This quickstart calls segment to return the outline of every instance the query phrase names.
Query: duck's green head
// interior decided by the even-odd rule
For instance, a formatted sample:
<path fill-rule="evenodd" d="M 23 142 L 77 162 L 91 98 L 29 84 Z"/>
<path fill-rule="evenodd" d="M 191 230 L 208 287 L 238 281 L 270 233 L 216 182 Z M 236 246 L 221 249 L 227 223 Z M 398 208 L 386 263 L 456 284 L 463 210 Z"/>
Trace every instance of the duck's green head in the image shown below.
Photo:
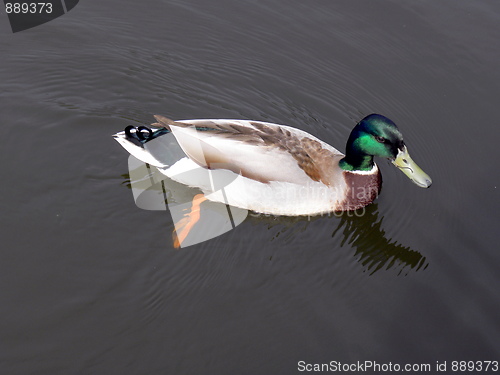
<path fill-rule="evenodd" d="M 430 177 L 411 159 L 409 155 L 401 133 L 395 123 L 386 117 L 378 114 L 371 114 L 360 121 L 352 131 L 346 145 L 346 155 L 339 163 L 342 169 L 354 171 L 358 170 L 363 171 L 367 171 L 373 169 L 373 156 L 377 156 L 389 159 L 396 166 L 417 185 L 426 188 L 430 186 L 432 182 Z"/>

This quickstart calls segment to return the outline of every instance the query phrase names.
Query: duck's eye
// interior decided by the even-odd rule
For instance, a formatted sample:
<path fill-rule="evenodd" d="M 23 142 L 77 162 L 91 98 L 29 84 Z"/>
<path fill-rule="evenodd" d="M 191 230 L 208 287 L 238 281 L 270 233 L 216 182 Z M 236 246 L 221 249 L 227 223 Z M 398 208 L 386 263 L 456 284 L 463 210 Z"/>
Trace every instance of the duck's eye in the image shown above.
<path fill-rule="evenodd" d="M 382 137 L 379 136 L 375 136 L 376 141 L 380 143 L 385 143 L 386 141 L 386 139 Z"/>

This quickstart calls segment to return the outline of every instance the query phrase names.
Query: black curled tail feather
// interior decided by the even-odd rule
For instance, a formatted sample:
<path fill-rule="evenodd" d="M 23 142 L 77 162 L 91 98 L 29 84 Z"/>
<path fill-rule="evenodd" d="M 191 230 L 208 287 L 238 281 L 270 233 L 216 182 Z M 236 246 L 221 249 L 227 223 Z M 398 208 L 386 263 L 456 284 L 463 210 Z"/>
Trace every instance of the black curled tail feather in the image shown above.
<path fill-rule="evenodd" d="M 138 127 L 131 125 L 127 126 L 124 131 L 127 140 L 137 145 L 142 147 L 145 143 L 161 136 L 170 132 L 171 131 L 169 127 L 168 128 L 159 123 L 151 124 L 151 127 L 145 126 L 138 126 Z"/>

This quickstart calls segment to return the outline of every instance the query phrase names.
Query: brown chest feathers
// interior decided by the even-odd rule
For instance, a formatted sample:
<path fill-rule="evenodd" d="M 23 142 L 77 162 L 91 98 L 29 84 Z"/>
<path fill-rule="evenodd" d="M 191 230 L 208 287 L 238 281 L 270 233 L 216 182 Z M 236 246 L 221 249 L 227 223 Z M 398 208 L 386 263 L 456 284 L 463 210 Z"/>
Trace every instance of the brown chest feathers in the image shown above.
<path fill-rule="evenodd" d="M 345 198 L 340 205 L 343 211 L 359 209 L 373 202 L 380 192 L 382 183 L 382 177 L 380 171 L 377 169 L 377 173 L 368 175 L 352 173 L 346 171 L 343 175 L 347 186 Z"/>

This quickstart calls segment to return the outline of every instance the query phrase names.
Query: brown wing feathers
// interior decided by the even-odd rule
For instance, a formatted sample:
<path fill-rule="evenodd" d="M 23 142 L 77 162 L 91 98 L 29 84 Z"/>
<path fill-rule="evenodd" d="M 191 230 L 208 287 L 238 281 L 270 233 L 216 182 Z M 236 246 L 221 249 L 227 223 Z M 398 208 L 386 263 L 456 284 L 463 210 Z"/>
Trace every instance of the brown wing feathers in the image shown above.
<path fill-rule="evenodd" d="M 331 153 L 324 149 L 318 141 L 306 137 L 300 138 L 293 135 L 289 130 L 276 126 L 271 126 L 258 122 L 249 122 L 254 127 L 249 127 L 230 122 L 216 122 L 208 120 L 206 121 L 196 121 L 196 127 L 205 131 L 232 139 L 236 139 L 246 144 L 255 145 L 264 145 L 270 147 L 275 147 L 287 152 L 296 160 L 300 168 L 314 181 L 320 181 L 322 178 L 321 168 L 316 163 Z M 183 127 L 194 126 L 191 124 L 175 121 L 160 115 L 154 115 L 158 123 L 151 124 L 154 126 L 163 127 L 170 129 L 170 125 Z"/>

